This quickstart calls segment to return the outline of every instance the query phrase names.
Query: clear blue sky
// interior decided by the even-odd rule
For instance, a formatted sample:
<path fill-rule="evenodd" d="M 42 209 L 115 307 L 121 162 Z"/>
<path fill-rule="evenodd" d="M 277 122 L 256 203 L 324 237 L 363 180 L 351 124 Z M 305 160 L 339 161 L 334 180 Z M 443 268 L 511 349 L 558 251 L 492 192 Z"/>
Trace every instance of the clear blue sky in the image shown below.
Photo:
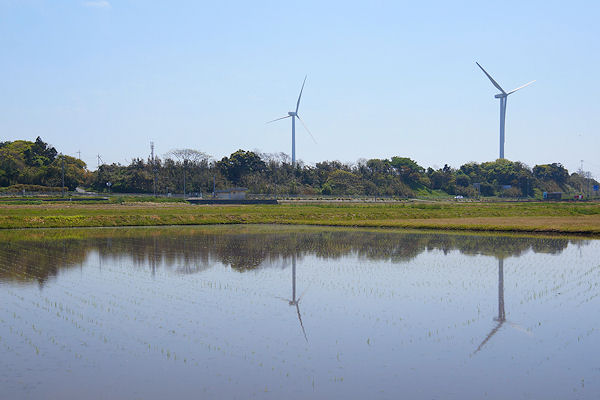
<path fill-rule="evenodd" d="M 150 140 L 154 140 L 159 156 L 174 148 L 191 148 L 203 151 L 218 159 L 240 149 L 291 153 L 290 119 L 268 125 L 264 123 L 293 109 L 304 74 L 309 74 L 299 112 L 319 142 L 315 145 L 301 127 L 297 130 L 297 157 L 309 163 L 325 160 L 355 161 L 360 158 L 411 157 L 424 166 L 457 166 L 469 161 L 489 161 L 498 157 L 499 101 L 492 96 L 497 92 L 475 64 L 477 60 L 508 90 L 534 79 L 538 82 L 508 97 L 505 157 L 527 163 L 562 162 L 571 172 L 578 169 L 583 158 L 584 168 L 600 178 L 600 83 L 598 77 L 600 62 L 600 1 L 537 1 L 471 2 L 423 1 L 263 2 L 114 0 L 100 1 L 60 0 L 0 0 L 0 140 L 33 139 L 38 135 L 71 156 L 79 150 L 91 169 L 96 167 L 96 153 L 107 162 L 127 163 L 134 157 L 148 157 Z"/>

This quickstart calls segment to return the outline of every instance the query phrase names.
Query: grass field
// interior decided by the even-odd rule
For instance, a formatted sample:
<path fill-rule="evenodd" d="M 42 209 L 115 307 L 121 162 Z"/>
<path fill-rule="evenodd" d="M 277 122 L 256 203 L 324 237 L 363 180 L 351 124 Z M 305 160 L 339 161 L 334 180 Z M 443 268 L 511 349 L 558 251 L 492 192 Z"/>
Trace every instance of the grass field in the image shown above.
<path fill-rule="evenodd" d="M 95 227 L 226 224 L 279 224 L 378 227 L 485 231 L 570 233 L 600 236 L 600 203 L 441 203 L 361 204 L 307 204 L 204 206 L 175 203 L 72 204 L 52 204 L 0 205 L 0 228 Z"/>

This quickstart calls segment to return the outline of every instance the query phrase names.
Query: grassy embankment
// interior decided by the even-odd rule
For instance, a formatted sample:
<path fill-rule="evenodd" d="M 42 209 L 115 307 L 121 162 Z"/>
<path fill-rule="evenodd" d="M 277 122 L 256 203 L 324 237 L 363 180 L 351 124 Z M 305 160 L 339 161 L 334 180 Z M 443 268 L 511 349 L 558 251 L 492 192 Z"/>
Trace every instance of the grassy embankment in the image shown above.
<path fill-rule="evenodd" d="M 287 224 L 430 229 L 515 232 L 573 233 L 600 236 L 600 203 L 435 203 L 427 204 L 411 203 L 389 204 L 284 204 L 276 206 L 260 205 L 238 206 L 196 206 L 184 204 L 127 203 L 121 204 L 64 204 L 25 205 L 0 204 L 0 228 L 84 227 L 143 226 L 178 225 L 236 224 Z"/>

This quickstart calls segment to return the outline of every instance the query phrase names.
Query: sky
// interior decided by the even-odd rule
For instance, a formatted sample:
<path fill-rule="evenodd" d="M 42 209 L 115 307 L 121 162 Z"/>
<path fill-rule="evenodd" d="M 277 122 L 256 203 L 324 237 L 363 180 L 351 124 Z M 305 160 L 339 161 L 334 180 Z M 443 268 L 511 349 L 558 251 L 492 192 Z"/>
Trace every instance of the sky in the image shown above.
<path fill-rule="evenodd" d="M 127 164 L 135 157 L 148 158 L 152 140 L 159 156 L 178 148 L 192 148 L 220 159 L 239 149 L 291 154 L 291 119 L 265 124 L 294 109 L 302 81 L 308 75 L 299 112 L 316 139 L 316 144 L 299 124 L 296 131 L 296 156 L 309 165 L 326 159 L 348 162 L 371 158 L 410 157 L 425 167 L 459 166 L 467 162 L 496 160 L 499 150 L 499 103 L 496 89 L 474 63 L 478 61 L 506 91 L 535 79 L 535 83 L 507 97 L 505 157 L 529 165 L 560 162 L 573 172 L 581 167 L 600 178 L 600 109 L 598 69 L 600 62 L 600 1 L 419 1 L 307 1 L 299 2 L 104 0 L 0 0 L 0 141 L 41 138 L 66 154 L 81 157 L 93 171 L 99 153 L 104 162 Z"/>

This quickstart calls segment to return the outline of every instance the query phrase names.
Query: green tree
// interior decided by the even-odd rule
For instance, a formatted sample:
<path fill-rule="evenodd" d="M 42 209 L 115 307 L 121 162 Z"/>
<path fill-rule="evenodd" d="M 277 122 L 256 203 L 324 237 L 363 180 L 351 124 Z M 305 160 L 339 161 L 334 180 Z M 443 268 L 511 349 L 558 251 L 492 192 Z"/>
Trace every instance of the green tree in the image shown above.
<path fill-rule="evenodd" d="M 561 185 L 566 183 L 569 177 L 568 170 L 563 167 L 561 163 L 553 163 L 551 164 L 536 165 L 533 169 L 533 174 L 536 178 L 544 181 L 551 180 L 555 181 L 557 184 Z"/>
<path fill-rule="evenodd" d="M 57 155 L 57 151 L 54 147 L 50 146 L 46 143 L 38 136 L 35 142 L 31 144 L 28 148 L 23 151 L 23 155 L 25 163 L 30 166 L 46 166 L 51 164 L 55 159 Z"/>
<path fill-rule="evenodd" d="M 391 166 L 395 168 L 398 173 L 404 181 L 410 184 L 414 184 L 420 182 L 422 175 L 426 170 L 410 158 L 393 156 L 390 161 Z"/>
<path fill-rule="evenodd" d="M 331 194 L 338 195 L 352 195 L 361 194 L 363 189 L 360 177 L 350 172 L 342 170 L 336 170 L 331 173 L 326 183 L 329 188 L 330 188 Z"/>
<path fill-rule="evenodd" d="M 224 157 L 219 163 L 219 167 L 227 178 L 236 185 L 240 185 L 242 180 L 245 175 L 261 173 L 265 171 L 266 165 L 259 155 L 251 151 L 245 151 L 240 149 L 230 155 L 230 157 Z"/>

